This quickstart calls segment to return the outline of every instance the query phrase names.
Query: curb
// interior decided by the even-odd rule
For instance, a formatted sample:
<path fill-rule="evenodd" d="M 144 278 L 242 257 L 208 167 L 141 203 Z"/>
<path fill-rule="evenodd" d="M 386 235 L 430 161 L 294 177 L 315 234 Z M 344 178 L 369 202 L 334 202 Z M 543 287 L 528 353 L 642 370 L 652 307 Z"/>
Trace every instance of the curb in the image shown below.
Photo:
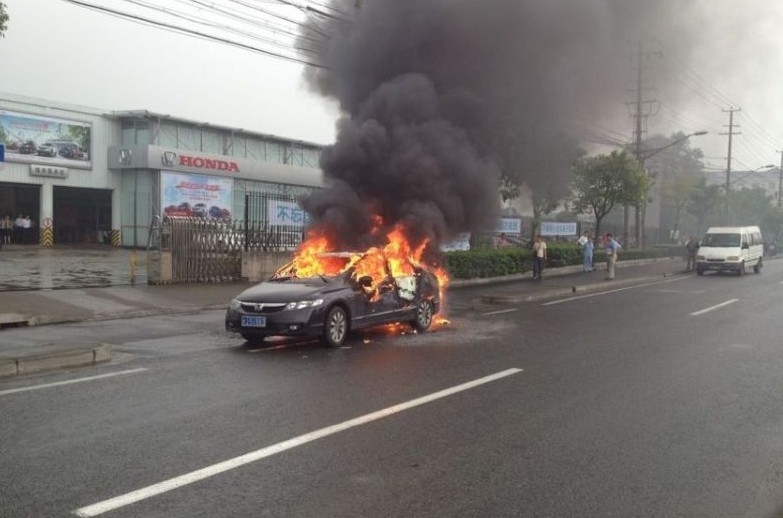
<path fill-rule="evenodd" d="M 110 361 L 112 356 L 110 345 L 101 343 L 90 346 L 76 347 L 53 352 L 7 359 L 0 359 L 0 378 L 41 372 L 56 369 L 89 365 Z"/>
<path fill-rule="evenodd" d="M 553 289 L 537 293 L 524 296 L 482 296 L 478 299 L 483 303 L 501 305 L 507 305 L 516 304 L 524 302 L 532 302 L 571 295 L 579 293 L 587 293 L 608 290 L 619 287 L 632 286 L 640 282 L 659 280 L 672 274 L 659 274 L 659 275 L 636 277 L 619 280 L 608 280 L 604 283 L 594 283 L 582 285 L 576 285 L 565 288 Z"/>

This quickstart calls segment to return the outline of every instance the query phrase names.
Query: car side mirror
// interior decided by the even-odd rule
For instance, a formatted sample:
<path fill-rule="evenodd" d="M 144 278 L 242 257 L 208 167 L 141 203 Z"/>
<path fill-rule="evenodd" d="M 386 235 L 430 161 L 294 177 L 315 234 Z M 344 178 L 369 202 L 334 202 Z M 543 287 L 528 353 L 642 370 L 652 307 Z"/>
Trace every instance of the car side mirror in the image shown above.
<path fill-rule="evenodd" d="M 361 287 L 365 288 L 368 288 L 372 286 L 373 281 L 371 276 L 366 275 L 361 277 L 358 279 L 358 283 Z"/>

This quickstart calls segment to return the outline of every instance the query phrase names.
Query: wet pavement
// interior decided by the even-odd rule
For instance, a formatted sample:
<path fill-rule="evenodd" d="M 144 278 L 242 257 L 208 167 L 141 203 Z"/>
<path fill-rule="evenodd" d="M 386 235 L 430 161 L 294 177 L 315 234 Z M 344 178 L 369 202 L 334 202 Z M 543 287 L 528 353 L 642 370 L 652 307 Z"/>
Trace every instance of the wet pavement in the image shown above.
<path fill-rule="evenodd" d="M 36 368 L 48 369 L 84 364 L 75 362 L 111 360 L 111 353 L 98 344 L 62 343 L 39 339 L 22 328 L 42 325 L 132 318 L 170 314 L 187 314 L 210 309 L 224 309 L 232 298 L 252 284 L 247 282 L 196 284 L 148 285 L 146 275 L 146 252 L 137 250 L 135 254 L 137 267 L 135 278 L 131 274 L 132 251 L 104 246 L 46 248 L 34 246 L 11 245 L 0 250 L 0 378 L 18 375 Z M 618 262 L 617 279 L 605 281 L 605 265 L 598 265 L 600 270 L 587 274 L 581 273 L 581 266 L 545 269 L 543 281 L 532 281 L 530 273 L 490 279 L 454 280 L 447 296 L 452 309 L 474 310 L 480 306 L 493 306 L 567 296 L 583 291 L 602 290 L 683 273 L 684 262 L 680 258 Z"/>
<path fill-rule="evenodd" d="M 0 291 L 44 290 L 71 289 L 146 284 L 146 251 L 117 248 L 106 245 L 41 247 L 36 245 L 4 245 L 0 251 Z M 134 254 L 136 263 L 135 275 L 132 274 L 131 266 Z"/>

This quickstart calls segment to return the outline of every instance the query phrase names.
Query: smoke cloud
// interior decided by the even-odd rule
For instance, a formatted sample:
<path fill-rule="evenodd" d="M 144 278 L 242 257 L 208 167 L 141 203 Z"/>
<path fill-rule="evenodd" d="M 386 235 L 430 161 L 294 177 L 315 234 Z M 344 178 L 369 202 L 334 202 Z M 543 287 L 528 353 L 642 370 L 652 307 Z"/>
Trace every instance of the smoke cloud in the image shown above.
<path fill-rule="evenodd" d="M 654 24 L 663 36 L 676 35 L 680 40 L 690 32 L 679 31 L 674 19 L 688 19 L 687 8 L 675 1 L 616 0 L 364 0 L 358 8 L 353 0 L 333 0 L 333 7 L 356 14 L 352 23 L 334 19 L 328 28 L 320 19 L 316 30 L 333 34 L 321 57 L 326 69 L 307 72 L 309 83 L 323 94 L 336 99 L 345 115 L 339 122 L 336 143 L 325 150 L 321 164 L 330 186 L 303 199 L 303 207 L 314 216 L 317 226 L 326 230 L 345 247 L 369 244 L 378 214 L 386 226 L 402 222 L 412 237 L 429 237 L 435 246 L 461 232 L 491 229 L 499 207 L 498 181 L 502 173 L 513 174 L 533 188 L 558 172 L 547 165 L 559 139 L 583 139 L 581 120 L 600 121 L 616 115 L 607 107 L 627 97 L 636 43 Z"/>

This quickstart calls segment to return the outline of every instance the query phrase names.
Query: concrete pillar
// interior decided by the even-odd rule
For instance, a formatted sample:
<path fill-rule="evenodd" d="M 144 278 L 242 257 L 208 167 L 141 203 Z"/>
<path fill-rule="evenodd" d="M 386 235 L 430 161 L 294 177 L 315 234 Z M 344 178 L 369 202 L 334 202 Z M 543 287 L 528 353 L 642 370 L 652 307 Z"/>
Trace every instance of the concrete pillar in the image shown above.
<path fill-rule="evenodd" d="M 39 215 L 38 219 L 39 237 L 39 244 L 43 246 L 52 246 L 54 243 L 53 194 L 53 186 L 50 180 L 45 180 L 41 186 L 39 198 Z"/>
<path fill-rule="evenodd" d="M 111 201 L 112 205 L 111 226 L 111 245 L 118 248 L 121 244 L 121 235 L 120 231 L 121 225 L 121 190 L 119 187 L 115 187 L 112 191 Z"/>
<path fill-rule="evenodd" d="M 147 254 L 147 272 L 148 284 L 154 285 L 163 284 L 168 284 L 172 283 L 173 273 L 172 252 L 150 251 Z"/>

